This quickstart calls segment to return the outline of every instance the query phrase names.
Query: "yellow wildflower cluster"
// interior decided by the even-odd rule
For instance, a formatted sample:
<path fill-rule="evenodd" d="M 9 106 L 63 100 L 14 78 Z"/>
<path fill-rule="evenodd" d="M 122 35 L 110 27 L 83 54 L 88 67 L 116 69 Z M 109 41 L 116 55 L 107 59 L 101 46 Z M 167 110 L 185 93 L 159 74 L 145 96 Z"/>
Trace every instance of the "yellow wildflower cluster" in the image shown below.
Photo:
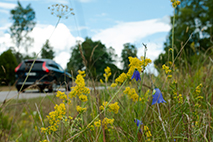
<path fill-rule="evenodd" d="M 162 64 L 162 68 L 166 73 L 167 74 L 171 72 L 171 71 L 167 65 L 166 67 L 165 63 L 163 66 Z"/>
<path fill-rule="evenodd" d="M 86 76 L 85 71 L 78 70 L 78 73 L 83 77 L 85 77 Z"/>
<path fill-rule="evenodd" d="M 145 68 L 148 64 L 152 62 L 151 60 L 147 58 L 146 57 L 145 61 L 143 56 L 141 56 L 141 60 L 136 57 L 128 57 L 129 59 L 129 63 L 130 61 L 129 67 L 130 67 L 127 73 L 127 75 L 130 79 L 131 78 L 136 68 L 140 73 L 144 67 Z"/>
<path fill-rule="evenodd" d="M 105 102 L 103 102 L 101 106 L 99 108 L 101 111 L 104 110 L 104 109 L 108 103 L 107 101 Z"/>
<path fill-rule="evenodd" d="M 86 108 L 81 107 L 79 106 L 80 105 L 76 106 L 76 110 L 80 113 L 82 113 L 86 111 L 88 109 Z"/>
<path fill-rule="evenodd" d="M 196 102 L 194 106 L 196 107 L 194 108 L 199 108 L 201 105 L 199 103 L 202 98 L 203 100 L 203 96 L 200 96 L 202 85 L 203 84 L 200 84 L 196 87 L 195 92 L 195 97 L 194 95 L 195 99 L 195 103 Z"/>
<path fill-rule="evenodd" d="M 174 79 L 172 83 L 173 85 L 177 84 L 177 80 Z"/>
<path fill-rule="evenodd" d="M 63 100 L 64 103 L 68 103 L 66 102 L 71 103 L 71 100 L 69 99 L 65 93 L 66 92 L 57 91 L 57 93 L 56 97 L 57 97 Z"/>
<path fill-rule="evenodd" d="M 199 95 L 201 91 L 202 85 L 203 84 L 199 84 L 196 88 L 195 92 L 196 92 L 197 95 Z"/>
<path fill-rule="evenodd" d="M 41 142 L 50 142 L 47 140 L 41 140 L 43 141 L 38 141 Z"/>
<path fill-rule="evenodd" d="M 139 97 L 134 88 L 129 89 L 131 88 L 130 87 L 126 87 L 124 91 L 123 92 L 123 93 L 128 95 L 129 98 L 133 100 L 133 102 L 134 102 L 138 101 L 138 97 Z"/>
<path fill-rule="evenodd" d="M 49 122 L 50 126 L 49 126 L 46 128 L 42 127 L 41 130 L 42 132 L 46 133 L 46 132 L 50 134 L 52 133 L 50 132 L 54 132 L 58 129 L 58 125 L 60 121 L 66 113 L 66 108 L 64 103 L 62 103 L 59 105 L 56 104 L 54 108 L 56 110 L 51 112 L 50 112 L 48 116 L 47 117 L 47 118 Z"/>
<path fill-rule="evenodd" d="M 89 125 L 90 130 L 94 130 L 94 125 Z"/>
<path fill-rule="evenodd" d="M 180 1 L 178 0 L 171 0 L 173 8 L 174 7 L 175 9 L 179 4 L 180 6 Z"/>
<path fill-rule="evenodd" d="M 146 142 L 152 141 L 151 140 L 150 138 L 152 135 L 148 127 L 148 126 L 145 125 L 143 131 L 144 129 L 144 133 L 147 139 L 146 138 Z"/>
<path fill-rule="evenodd" d="M 104 69 L 105 73 L 103 75 L 105 78 L 106 83 L 107 82 L 109 77 L 111 76 L 111 70 L 108 66 Z"/>
<path fill-rule="evenodd" d="M 119 108 L 118 102 L 113 103 L 115 104 L 109 104 L 109 110 L 110 112 L 114 112 L 116 115 L 118 113 L 120 106 Z"/>
<path fill-rule="evenodd" d="M 111 86 L 113 88 L 117 86 L 117 83 L 112 83 Z"/>
<path fill-rule="evenodd" d="M 100 83 L 103 84 L 104 84 L 104 83 L 102 79 L 100 79 Z"/>
<path fill-rule="evenodd" d="M 119 74 L 121 75 L 117 78 L 116 78 L 115 82 L 118 84 L 122 84 L 127 78 L 127 75 L 125 73 L 121 73 L 123 74 Z"/>
<path fill-rule="evenodd" d="M 141 60 L 136 57 L 128 57 L 129 59 L 130 64 L 129 65 L 129 69 L 127 73 L 127 75 L 130 79 L 131 78 L 136 68 L 140 73 L 142 70 L 142 68 L 143 64 Z"/>
<path fill-rule="evenodd" d="M 98 120 L 94 122 L 94 124 L 96 127 L 100 127 L 101 125 L 101 120 Z"/>
<path fill-rule="evenodd" d="M 168 79 L 172 78 L 172 75 L 168 75 L 167 78 L 170 78 Z"/>
<path fill-rule="evenodd" d="M 148 58 L 147 59 L 146 57 L 144 61 L 144 56 L 141 56 L 140 58 L 143 66 L 145 67 L 149 64 L 152 63 L 152 60 Z"/>
<path fill-rule="evenodd" d="M 183 99 L 182 94 L 178 94 L 177 96 L 177 93 L 174 93 L 174 99 L 177 99 L 178 103 L 181 104 L 183 103 Z"/>
<path fill-rule="evenodd" d="M 75 81 L 76 85 L 75 87 L 72 87 L 72 91 L 69 93 L 69 97 L 72 98 L 72 97 L 76 97 L 76 95 L 78 96 L 80 100 L 84 102 L 87 101 L 87 96 L 84 94 L 90 94 L 90 92 L 89 88 L 85 87 L 84 77 L 83 79 L 84 75 L 85 77 L 85 72 L 83 71 L 78 71 L 79 73 L 77 76 Z"/>
<path fill-rule="evenodd" d="M 113 125 L 114 119 L 110 119 L 106 117 L 102 120 L 102 124 L 104 127 L 104 129 L 108 129 L 108 124 L 109 124 Z"/>
<path fill-rule="evenodd" d="M 198 126 L 200 121 L 199 119 L 198 110 L 201 106 L 200 103 L 200 102 L 203 98 L 204 97 L 200 95 L 202 86 L 202 84 L 200 84 L 196 87 L 194 95 L 195 100 L 195 104 L 194 105 L 195 109 L 193 113 L 194 117 L 195 126 Z"/>
<path fill-rule="evenodd" d="M 149 94 L 150 92 L 150 90 L 147 90 L 145 94 L 146 95 L 144 95 L 138 99 L 140 100 L 138 101 L 141 101 L 143 105 L 144 104 L 148 101 Z"/>
<path fill-rule="evenodd" d="M 82 102 L 84 102 L 88 101 L 87 96 L 85 95 L 80 95 L 79 98 Z"/>
<path fill-rule="evenodd" d="M 108 129 L 108 125 L 111 124 L 109 125 L 113 125 L 114 119 L 110 119 L 106 117 L 102 120 L 102 124 L 104 128 L 104 129 Z M 97 128 L 101 126 L 101 120 L 98 120 L 94 122 L 95 127 L 97 127 Z"/>

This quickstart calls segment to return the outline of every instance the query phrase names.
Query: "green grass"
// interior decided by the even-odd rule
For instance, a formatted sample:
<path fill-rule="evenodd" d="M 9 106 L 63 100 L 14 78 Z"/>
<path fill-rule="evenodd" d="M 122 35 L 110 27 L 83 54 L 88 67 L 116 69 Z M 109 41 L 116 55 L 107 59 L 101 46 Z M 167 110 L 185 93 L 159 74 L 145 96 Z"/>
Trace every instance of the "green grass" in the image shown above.
<path fill-rule="evenodd" d="M 190 67 L 191 70 L 187 69 L 177 70 L 172 73 L 173 77 L 169 80 L 163 70 L 157 77 L 152 76 L 153 83 L 160 89 L 167 103 L 163 103 L 159 104 L 161 114 L 162 122 L 160 120 L 157 105 L 151 105 L 152 101 L 152 95 L 150 91 L 148 100 L 144 103 L 138 102 L 134 102 L 128 98 L 128 96 L 123 94 L 125 87 L 129 86 L 137 88 L 137 85 L 135 81 L 131 81 L 131 85 L 129 85 L 129 79 L 117 94 L 114 94 L 119 90 L 119 85 L 114 89 L 92 91 L 88 97 L 88 101 L 83 104 L 76 98 L 71 100 L 71 104 L 67 106 L 67 116 L 72 116 L 75 120 L 66 125 L 62 121 L 59 125 L 59 129 L 55 133 L 48 135 L 51 141 L 64 141 L 71 138 L 71 140 L 76 141 L 138 141 L 140 138 L 142 142 L 148 139 L 145 134 L 137 133 L 137 127 L 134 121 L 135 118 L 142 120 L 143 125 L 147 125 L 152 135 L 150 138 L 151 141 L 172 141 L 174 138 L 177 141 L 210 141 L 213 139 L 212 120 L 213 116 L 212 112 L 213 96 L 212 92 L 213 80 L 213 71 L 212 62 L 198 63 Z M 56 104 L 62 103 L 62 101 L 54 95 L 42 98 L 38 98 L 25 100 L 13 100 L 1 105 L 0 122 L 1 131 L 0 134 L 0 141 L 38 141 L 46 139 L 45 133 L 41 133 L 42 122 L 47 126 L 49 125 L 46 117 L 49 112 L 53 111 Z M 105 117 L 114 119 L 113 128 L 109 124 L 107 131 L 101 128 L 95 128 L 94 130 L 86 129 L 89 123 L 93 121 L 95 117 L 102 120 Z M 98 110 L 103 101 L 109 101 L 114 95 L 115 95 L 115 97 L 111 102 L 118 102 L 120 107 L 118 115 L 106 110 L 102 113 Z M 203 86 L 199 95 L 203 97 L 203 99 L 199 101 L 196 100 L 195 91 L 196 88 L 201 82 Z M 85 113 L 79 115 L 76 110 L 76 106 L 79 104 L 88 108 Z M 178 100 L 174 99 L 174 94 L 172 93 L 174 90 L 183 97 L 183 103 L 178 103 Z M 151 86 L 151 81 L 145 73 L 144 82 L 147 86 Z M 145 93 L 149 88 L 144 86 L 140 92 L 140 97 L 143 97 Z M 163 130 L 162 121 L 165 128 L 167 136 L 167 140 Z M 177 85 L 172 85 L 174 78 L 177 82 Z M 195 107 L 196 102 L 201 105 L 199 108 Z M 17 111 L 15 113 L 14 111 L 15 106 Z M 39 112 L 41 115 L 42 121 L 39 116 Z M 72 132 L 69 131 L 72 126 Z M 38 106 L 38 110 L 36 109 L 36 105 Z M 196 116 L 193 112 L 197 112 Z"/>

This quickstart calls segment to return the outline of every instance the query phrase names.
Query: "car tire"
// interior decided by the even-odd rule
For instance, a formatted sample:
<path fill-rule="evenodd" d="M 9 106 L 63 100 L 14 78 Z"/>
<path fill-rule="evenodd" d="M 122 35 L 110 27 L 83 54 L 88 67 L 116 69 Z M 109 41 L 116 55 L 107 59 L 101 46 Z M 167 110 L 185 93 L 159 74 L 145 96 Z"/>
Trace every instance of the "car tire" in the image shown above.
<path fill-rule="evenodd" d="M 48 92 L 55 92 L 57 90 L 57 86 L 56 81 L 55 79 L 49 87 Z"/>
<path fill-rule="evenodd" d="M 20 91 L 21 87 L 19 86 L 17 88 L 16 86 L 18 93 Z"/>
<path fill-rule="evenodd" d="M 66 92 L 67 91 L 71 91 L 72 83 L 71 79 L 70 81 L 69 79 L 65 85 Z"/>
<path fill-rule="evenodd" d="M 20 89 L 23 94 L 24 93 L 26 88 L 27 87 L 23 86 L 22 90 L 21 89 L 22 86 L 18 86 L 17 89 L 18 92 L 20 92 Z"/>
<path fill-rule="evenodd" d="M 39 86 L 39 92 L 42 93 L 43 93 L 43 92 L 45 88 L 44 86 Z"/>

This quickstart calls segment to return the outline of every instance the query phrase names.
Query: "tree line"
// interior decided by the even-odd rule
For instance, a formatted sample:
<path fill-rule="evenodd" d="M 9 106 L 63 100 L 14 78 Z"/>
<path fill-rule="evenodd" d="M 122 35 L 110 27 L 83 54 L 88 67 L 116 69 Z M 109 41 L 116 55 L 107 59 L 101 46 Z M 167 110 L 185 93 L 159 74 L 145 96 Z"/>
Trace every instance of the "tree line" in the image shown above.
<path fill-rule="evenodd" d="M 175 63 L 177 67 L 186 66 L 189 64 L 193 64 L 194 60 L 203 53 L 212 54 L 213 41 L 212 37 L 213 33 L 213 1 L 205 0 L 182 0 L 181 5 L 176 8 L 174 16 L 171 17 L 171 25 L 174 17 L 175 17 L 175 22 L 174 26 L 175 30 L 174 37 L 174 55 L 179 57 Z M 122 72 L 127 72 L 129 63 L 128 56 L 137 57 L 137 48 L 133 44 L 129 43 L 124 44 L 124 47 L 121 54 L 121 61 L 123 64 L 123 68 L 119 69 L 115 64 L 117 56 L 113 47 L 108 48 L 100 41 L 94 41 L 90 38 L 86 37 L 84 43 L 77 42 L 75 46 L 71 48 L 71 56 L 67 65 L 67 71 L 72 71 L 74 76 L 77 74 L 77 70 L 87 69 L 90 77 L 95 79 L 103 77 L 104 68 L 108 65 L 111 69 L 113 74 L 119 74 Z M 34 11 L 30 4 L 25 7 L 24 8 L 18 0 L 17 6 L 13 9 L 10 12 L 13 23 L 9 30 L 10 30 L 10 34 L 16 47 L 11 47 L 0 55 L 0 83 L 4 82 L 9 83 L 13 83 L 15 78 L 14 69 L 23 59 L 32 59 L 36 58 L 36 53 L 30 56 L 28 54 L 28 49 L 33 43 L 33 39 L 28 35 L 32 31 L 36 24 L 35 18 L 36 16 Z M 157 67 L 161 68 L 163 64 L 173 60 L 171 59 L 172 33 L 172 29 L 163 46 L 165 52 L 160 54 L 158 58 L 154 62 Z M 41 58 L 54 59 L 55 55 L 53 46 L 47 40 L 44 44 L 41 51 Z M 26 48 L 27 54 L 20 53 L 20 47 Z M 111 76 L 111 79 L 116 76 Z M 178 53 L 182 50 L 181 54 Z"/>
<path fill-rule="evenodd" d="M 35 12 L 29 3 L 25 9 L 18 0 L 16 7 L 10 11 L 11 17 L 13 23 L 9 30 L 10 30 L 10 34 L 13 41 L 16 47 L 11 47 L 0 55 L 0 66 L 1 64 L 0 73 L 0 84 L 10 84 L 14 83 L 15 79 L 15 75 L 14 70 L 17 65 L 24 59 L 33 59 L 37 57 L 36 53 L 30 56 L 28 53 L 28 48 L 32 46 L 34 40 L 28 35 L 32 31 L 36 24 L 35 17 Z M 106 66 L 110 67 L 113 74 L 120 74 L 121 70 L 115 65 L 115 61 L 117 57 L 115 53 L 115 49 L 111 47 L 106 49 L 106 46 L 99 41 L 92 41 L 92 38 L 86 37 L 84 43 L 78 43 L 73 47 L 71 47 L 71 56 L 67 65 L 67 71 L 72 71 L 74 76 L 76 75 L 78 70 L 86 69 L 90 72 L 88 77 L 97 78 L 103 78 L 104 69 Z M 128 43 L 124 45 L 122 53 L 122 61 L 124 65 L 124 71 L 127 71 L 128 60 L 128 56 L 136 56 L 137 52 L 135 46 Z M 41 58 L 54 59 L 55 53 L 51 45 L 47 39 L 41 50 Z M 27 52 L 27 54 L 20 53 L 20 47 L 24 47 Z M 85 63 L 81 57 L 81 53 L 84 57 Z"/>
<path fill-rule="evenodd" d="M 205 53 L 207 55 L 212 55 L 213 51 L 212 49 L 213 47 L 213 0 L 181 0 L 181 4 L 175 9 L 174 16 L 171 17 L 171 26 L 173 23 L 173 18 L 175 18 L 175 22 L 174 27 L 175 30 L 174 35 L 174 57 L 179 56 L 175 62 L 176 67 L 186 67 L 193 64 L 201 55 Z M 168 37 L 164 43 L 164 50 L 165 52 L 160 54 L 158 58 L 154 63 L 160 68 L 163 64 L 167 63 L 172 60 L 171 56 L 172 52 L 171 50 L 172 46 L 172 29 L 171 29 Z"/>

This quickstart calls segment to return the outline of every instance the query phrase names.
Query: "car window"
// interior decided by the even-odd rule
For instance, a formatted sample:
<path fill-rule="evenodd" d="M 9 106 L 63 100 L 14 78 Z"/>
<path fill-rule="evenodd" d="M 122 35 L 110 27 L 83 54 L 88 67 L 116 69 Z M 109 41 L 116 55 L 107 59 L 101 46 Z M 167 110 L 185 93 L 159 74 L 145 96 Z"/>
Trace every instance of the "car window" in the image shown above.
<path fill-rule="evenodd" d="M 49 66 L 54 68 L 59 69 L 59 67 L 57 65 L 53 64 L 49 64 Z"/>
<path fill-rule="evenodd" d="M 62 67 L 59 65 L 58 64 L 59 70 L 64 71 Z"/>
<path fill-rule="evenodd" d="M 29 60 L 31 61 L 26 61 L 21 65 L 20 70 L 28 70 L 31 66 L 33 62 L 34 61 Z M 42 68 L 42 66 L 43 62 L 41 61 L 35 61 L 34 66 L 33 64 L 32 70 L 36 69 L 37 70 Z"/>

